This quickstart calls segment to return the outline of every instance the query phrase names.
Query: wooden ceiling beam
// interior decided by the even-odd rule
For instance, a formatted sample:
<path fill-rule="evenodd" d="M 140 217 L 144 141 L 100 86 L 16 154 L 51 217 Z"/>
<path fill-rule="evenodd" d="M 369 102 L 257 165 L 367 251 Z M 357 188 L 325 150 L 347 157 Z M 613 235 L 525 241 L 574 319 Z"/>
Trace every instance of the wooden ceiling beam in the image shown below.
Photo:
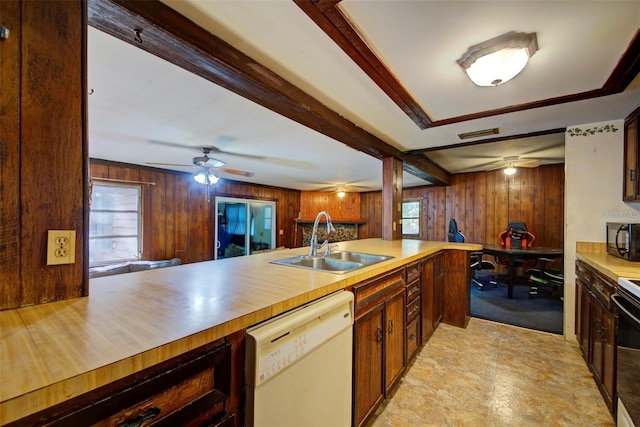
<path fill-rule="evenodd" d="M 159 1 L 115 0 L 88 0 L 88 21 L 91 26 L 174 64 L 288 118 L 345 144 L 354 149 L 379 159 L 393 157 L 403 160 L 405 170 L 436 185 L 448 185 L 450 178 L 449 173 L 440 167 L 417 156 L 406 155 L 396 148 L 354 124 L 264 66 Z"/>
<path fill-rule="evenodd" d="M 342 12 L 338 6 L 339 1 L 333 0 L 293 0 L 351 59 L 386 93 L 420 129 L 426 129 L 433 122 L 428 115 L 389 69 L 370 48 L 358 33 L 355 28 Z"/>

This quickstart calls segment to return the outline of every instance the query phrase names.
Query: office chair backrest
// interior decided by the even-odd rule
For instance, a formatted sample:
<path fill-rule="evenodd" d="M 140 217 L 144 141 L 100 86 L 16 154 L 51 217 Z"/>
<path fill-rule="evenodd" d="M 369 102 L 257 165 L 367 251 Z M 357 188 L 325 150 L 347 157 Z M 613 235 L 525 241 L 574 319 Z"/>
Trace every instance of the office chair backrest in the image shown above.
<path fill-rule="evenodd" d="M 465 236 L 458 230 L 457 223 L 455 219 L 451 219 L 449 222 L 448 241 L 451 242 L 460 242 L 460 243 L 465 241 Z"/>
<path fill-rule="evenodd" d="M 517 248 L 524 248 L 533 246 L 533 242 L 535 241 L 535 237 L 532 233 L 528 231 L 525 223 L 520 221 L 514 221 L 509 223 L 505 231 L 501 232 L 499 235 L 500 242 L 502 246 Z"/>

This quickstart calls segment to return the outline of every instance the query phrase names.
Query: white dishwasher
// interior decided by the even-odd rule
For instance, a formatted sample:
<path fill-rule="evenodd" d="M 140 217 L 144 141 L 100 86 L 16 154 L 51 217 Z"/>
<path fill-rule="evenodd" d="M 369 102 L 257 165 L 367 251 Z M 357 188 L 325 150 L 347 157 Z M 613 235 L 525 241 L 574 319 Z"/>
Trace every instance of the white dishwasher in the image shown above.
<path fill-rule="evenodd" d="M 352 292 L 342 291 L 322 298 L 262 323 L 247 330 L 246 362 L 247 404 L 247 426 L 291 426 L 315 426 L 332 427 L 351 426 L 352 386 L 352 350 L 353 296 Z"/>

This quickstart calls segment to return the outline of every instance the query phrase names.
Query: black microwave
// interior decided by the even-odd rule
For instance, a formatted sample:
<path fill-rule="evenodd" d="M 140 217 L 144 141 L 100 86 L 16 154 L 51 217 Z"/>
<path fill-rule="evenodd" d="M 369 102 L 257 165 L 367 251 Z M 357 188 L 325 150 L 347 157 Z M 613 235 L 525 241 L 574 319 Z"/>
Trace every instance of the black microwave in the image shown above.
<path fill-rule="evenodd" d="M 630 223 L 613 223 L 607 222 L 606 227 L 607 232 L 606 243 L 607 253 L 630 261 L 640 261 L 640 224 Z"/>

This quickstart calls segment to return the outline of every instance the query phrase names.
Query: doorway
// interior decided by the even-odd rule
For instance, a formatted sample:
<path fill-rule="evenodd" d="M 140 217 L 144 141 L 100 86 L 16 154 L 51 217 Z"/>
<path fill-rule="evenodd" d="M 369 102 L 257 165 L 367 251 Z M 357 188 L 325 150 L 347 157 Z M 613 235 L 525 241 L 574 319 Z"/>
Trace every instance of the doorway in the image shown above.
<path fill-rule="evenodd" d="M 276 202 L 227 197 L 215 197 L 215 236 L 216 248 L 214 252 L 214 259 L 220 259 L 248 255 L 260 251 L 275 248 L 275 222 Z"/>

